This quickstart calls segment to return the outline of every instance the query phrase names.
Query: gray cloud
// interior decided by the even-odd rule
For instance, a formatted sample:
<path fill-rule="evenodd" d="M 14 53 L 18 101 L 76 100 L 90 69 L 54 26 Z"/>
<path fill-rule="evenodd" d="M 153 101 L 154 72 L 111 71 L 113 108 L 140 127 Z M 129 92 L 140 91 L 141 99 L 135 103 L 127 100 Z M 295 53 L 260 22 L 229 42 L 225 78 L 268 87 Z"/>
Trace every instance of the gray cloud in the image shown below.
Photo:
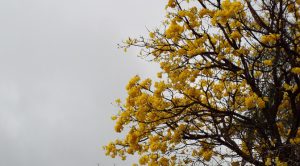
<path fill-rule="evenodd" d="M 111 103 L 118 97 L 126 97 L 124 88 L 129 78 L 137 73 L 146 76 L 154 76 L 158 66 L 143 61 L 134 56 L 138 51 L 134 49 L 125 54 L 116 48 L 116 44 L 128 36 L 146 35 L 147 31 L 145 27 L 154 28 L 163 18 L 164 3 L 159 0 L 150 1 L 146 0 L 114 1 L 94 0 L 85 1 L 81 0 L 12 0 L 8 1 L 0 1 L 0 115 L 0 166 L 95 166 L 99 163 L 106 166 L 111 165 L 131 165 L 132 158 L 125 162 L 119 160 L 106 157 L 101 147 L 112 139 L 121 136 L 113 132 L 113 123 L 109 117 L 118 111 Z"/>

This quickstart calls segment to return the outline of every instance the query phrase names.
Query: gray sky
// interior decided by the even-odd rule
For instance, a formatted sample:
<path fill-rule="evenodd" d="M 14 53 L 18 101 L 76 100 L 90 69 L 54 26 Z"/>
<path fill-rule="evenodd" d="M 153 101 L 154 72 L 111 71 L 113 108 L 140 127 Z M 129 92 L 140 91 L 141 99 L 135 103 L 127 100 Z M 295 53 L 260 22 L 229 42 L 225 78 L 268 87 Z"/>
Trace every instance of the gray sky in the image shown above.
<path fill-rule="evenodd" d="M 95 166 L 99 163 L 104 166 L 115 165 L 131 165 L 133 159 L 123 162 L 106 157 L 101 147 L 113 139 L 120 136 L 113 131 L 114 124 L 109 117 L 118 111 L 111 103 L 118 97 L 125 98 L 125 86 L 127 82 L 133 75 L 138 74 L 145 76 L 154 76 L 158 66 L 143 61 L 136 57 L 137 50 L 133 49 L 126 54 L 117 48 L 116 44 L 129 36 L 147 35 L 146 27 L 151 29 L 159 25 L 163 18 L 165 1 L 157 0 L 45 0 L 0 0 L 0 151 L 0 166 Z"/>

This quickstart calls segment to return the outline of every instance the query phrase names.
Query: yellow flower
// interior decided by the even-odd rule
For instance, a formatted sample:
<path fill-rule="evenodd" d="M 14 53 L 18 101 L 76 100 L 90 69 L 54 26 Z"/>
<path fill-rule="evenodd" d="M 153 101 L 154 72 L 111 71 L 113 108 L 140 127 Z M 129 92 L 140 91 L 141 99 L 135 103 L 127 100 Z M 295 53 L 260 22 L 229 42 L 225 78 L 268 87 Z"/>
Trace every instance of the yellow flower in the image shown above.
<path fill-rule="evenodd" d="M 168 38 L 169 39 L 178 37 L 184 30 L 184 28 L 178 24 L 177 25 L 176 21 L 172 21 L 170 25 L 166 31 L 165 30 L 166 38 Z"/>
<path fill-rule="evenodd" d="M 146 165 L 149 161 L 149 156 L 145 155 L 141 157 L 140 156 L 139 163 L 139 164 L 144 165 Z"/>
<path fill-rule="evenodd" d="M 114 128 L 116 132 L 121 132 L 123 128 L 122 124 L 120 123 L 116 123 L 115 127 Z"/>
<path fill-rule="evenodd" d="M 285 162 L 281 162 L 279 159 L 279 157 L 276 157 L 275 160 L 276 166 L 287 166 L 287 163 Z"/>
<path fill-rule="evenodd" d="M 257 104 L 260 109 L 266 108 L 265 107 L 265 101 L 263 99 L 259 98 L 257 100 Z"/>
<path fill-rule="evenodd" d="M 117 116 L 112 116 L 111 118 L 112 120 L 116 120 L 117 118 Z"/>
<path fill-rule="evenodd" d="M 210 161 L 213 154 L 213 151 L 212 150 L 209 150 L 205 151 L 202 155 L 202 157 L 205 159 L 203 160 Z"/>
<path fill-rule="evenodd" d="M 250 97 L 246 97 L 245 100 L 245 106 L 250 109 L 255 107 L 255 98 L 252 96 L 248 96 Z"/>
<path fill-rule="evenodd" d="M 163 157 L 161 159 L 160 157 L 159 164 L 161 166 L 169 166 L 169 160 L 167 158 Z"/>
<path fill-rule="evenodd" d="M 126 87 L 127 90 L 131 89 L 140 79 L 141 78 L 137 75 L 133 77 L 129 82 Z"/>
<path fill-rule="evenodd" d="M 261 39 L 260 39 L 262 43 L 266 44 L 267 42 L 268 44 L 268 40 L 269 41 L 267 36 L 261 36 Z"/>
<path fill-rule="evenodd" d="M 300 144 L 300 137 L 296 138 L 290 139 L 290 142 L 293 144 Z"/>
<path fill-rule="evenodd" d="M 162 78 L 162 72 L 158 72 L 160 73 L 157 73 L 157 77 L 160 78 Z"/>
<path fill-rule="evenodd" d="M 296 74 L 300 74 L 300 67 L 296 67 L 292 68 L 291 72 Z"/>
<path fill-rule="evenodd" d="M 263 63 L 264 64 L 268 66 L 271 66 L 273 64 L 272 60 L 264 60 Z"/>
<path fill-rule="evenodd" d="M 272 165 L 271 158 L 267 158 L 265 162 L 265 165 L 268 166 Z"/>
<path fill-rule="evenodd" d="M 121 100 L 119 98 L 114 101 L 119 105 L 121 102 Z"/>
<path fill-rule="evenodd" d="M 239 39 L 243 36 L 237 31 L 235 31 L 231 33 L 231 38 L 235 39 Z"/>
<path fill-rule="evenodd" d="M 151 32 L 149 34 L 150 38 L 154 38 L 155 37 L 155 33 Z"/>
<path fill-rule="evenodd" d="M 199 13 L 199 17 L 202 17 L 209 13 L 209 10 L 205 8 L 204 8 L 200 10 Z"/>
<path fill-rule="evenodd" d="M 280 35 L 278 34 L 268 34 L 270 35 L 265 35 L 261 36 L 260 41 L 261 43 L 268 44 L 275 44 L 278 39 L 279 39 Z"/>
<path fill-rule="evenodd" d="M 176 5 L 176 4 L 175 0 L 169 0 L 167 6 L 168 7 L 174 8 Z"/>

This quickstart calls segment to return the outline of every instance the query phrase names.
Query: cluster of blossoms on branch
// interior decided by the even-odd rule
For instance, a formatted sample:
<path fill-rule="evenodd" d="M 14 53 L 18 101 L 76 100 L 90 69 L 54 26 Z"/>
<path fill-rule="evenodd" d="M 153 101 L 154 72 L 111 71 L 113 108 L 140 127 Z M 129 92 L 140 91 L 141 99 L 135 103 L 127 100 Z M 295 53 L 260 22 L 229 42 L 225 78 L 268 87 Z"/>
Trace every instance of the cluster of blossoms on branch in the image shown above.
<path fill-rule="evenodd" d="M 128 96 L 125 102 L 117 101 L 120 110 L 118 114 L 111 118 L 116 121 L 115 132 L 122 132 L 125 127 L 129 129 L 124 138 L 113 141 L 104 147 L 106 154 L 112 157 L 120 156 L 123 160 L 128 155 L 138 154 L 140 165 L 160 166 L 177 165 L 221 165 L 229 163 L 234 166 L 241 165 L 300 165 L 300 48 L 300 0 L 294 0 L 197 0 L 169 0 L 166 7 L 167 14 L 163 24 L 163 28 L 151 31 L 148 38 L 129 39 L 121 46 L 126 49 L 132 46 L 141 47 L 141 57 L 146 58 L 160 64 L 161 70 L 157 75 L 160 81 L 154 82 L 150 79 L 142 79 L 138 76 L 134 76 L 129 82 L 126 88 Z"/>

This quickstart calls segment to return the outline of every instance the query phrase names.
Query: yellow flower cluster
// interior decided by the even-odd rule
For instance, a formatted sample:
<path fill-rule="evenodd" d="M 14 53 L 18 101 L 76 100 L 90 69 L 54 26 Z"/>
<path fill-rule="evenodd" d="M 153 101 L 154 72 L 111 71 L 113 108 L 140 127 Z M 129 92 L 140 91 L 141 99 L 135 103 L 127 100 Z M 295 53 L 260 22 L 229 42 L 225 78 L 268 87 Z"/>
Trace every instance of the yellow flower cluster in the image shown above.
<path fill-rule="evenodd" d="M 158 82 L 157 81 L 154 85 L 155 89 L 156 88 L 154 92 L 154 95 L 157 96 L 161 96 L 163 91 L 167 88 L 167 85 L 162 81 Z"/>
<path fill-rule="evenodd" d="M 203 159 L 207 161 L 210 161 L 213 154 L 213 151 L 209 150 L 205 151 L 204 151 L 202 155 Z"/>
<path fill-rule="evenodd" d="M 149 35 L 150 38 L 154 38 L 155 37 L 155 33 L 154 32 L 150 32 Z"/>
<path fill-rule="evenodd" d="M 295 84 L 296 85 L 290 85 L 286 83 L 284 83 L 283 86 L 284 90 L 289 91 L 295 92 L 298 88 L 299 87 Z"/>
<path fill-rule="evenodd" d="M 300 143 L 300 136 L 297 137 L 292 139 L 290 139 L 290 141 L 292 144 L 296 144 L 299 145 Z"/>
<path fill-rule="evenodd" d="M 178 40 L 180 35 L 184 30 L 184 28 L 178 24 L 177 23 L 176 21 L 172 21 L 172 22 L 168 28 L 165 33 L 167 38 L 170 39 Z"/>
<path fill-rule="evenodd" d="M 144 48 L 140 55 L 160 64 L 161 71 L 157 75 L 160 81 L 154 82 L 149 79 L 141 80 L 140 76 L 135 76 L 131 79 L 126 87 L 128 96 L 125 101 L 117 100 L 117 106 L 121 108 L 118 114 L 112 117 L 115 122 L 115 131 L 119 133 L 123 130 L 128 131 L 122 141 L 117 140 L 105 146 L 106 154 L 113 157 L 118 156 L 126 158 L 125 154 L 139 154 L 139 165 L 165 166 L 170 165 L 189 165 L 194 158 L 208 164 L 211 159 L 226 158 L 218 149 L 220 146 L 213 147 L 220 142 L 211 138 L 201 138 L 220 134 L 232 139 L 244 154 L 262 161 L 262 156 L 268 148 L 269 142 L 260 137 L 261 131 L 256 128 L 250 135 L 257 138 L 248 144 L 247 131 L 240 126 L 249 126 L 243 124 L 242 117 L 249 118 L 254 114 L 271 106 L 274 101 L 273 94 L 265 93 L 267 91 L 266 82 L 273 82 L 265 79 L 272 79 L 269 71 L 272 66 L 279 64 L 278 74 L 284 70 L 284 66 L 295 66 L 300 62 L 300 57 L 291 65 L 289 61 L 284 60 L 285 56 L 281 56 L 278 61 L 273 58 L 277 41 L 281 36 L 270 32 L 260 36 L 260 32 L 265 33 L 267 28 L 263 29 L 252 16 L 246 1 L 230 0 L 223 0 L 217 6 L 201 1 L 205 5 L 193 7 L 194 3 L 186 4 L 187 0 L 179 1 L 169 0 L 167 6 L 167 15 L 163 25 L 166 29 L 158 29 L 149 33 L 149 39 L 142 38 L 138 39 L 127 39 L 125 47 L 136 46 Z M 286 83 L 284 78 L 277 89 L 283 93 L 283 98 L 278 108 L 278 112 L 276 116 L 276 124 L 281 138 L 287 140 L 291 130 L 285 122 L 291 119 L 292 114 L 289 93 L 296 93 L 298 88 L 293 80 Z M 287 165 L 270 155 L 265 161 L 265 165 Z M 300 75 L 300 66 L 285 69 L 293 76 Z M 294 44 L 299 42 L 300 34 L 296 32 L 290 34 L 290 38 L 295 38 Z M 289 140 L 291 144 L 300 144 L 300 135 Z M 300 47 L 295 46 L 290 50 L 300 52 Z M 276 142 L 272 137 L 271 146 L 276 146 Z M 177 150 L 186 146 L 192 147 L 181 151 Z M 234 159 L 233 164 L 238 165 L 238 161 Z M 263 93 L 259 93 L 254 88 L 258 88 Z M 284 49 L 278 49 L 284 55 Z M 245 137 L 239 137 L 242 131 Z M 262 17 L 262 22 L 269 23 Z M 297 6 L 289 10 L 297 10 Z M 251 80 L 257 85 L 253 87 Z M 273 111 L 265 111 L 266 115 Z M 300 94 L 295 99 L 300 100 Z M 283 40 L 290 40 L 283 36 Z M 260 121 L 265 124 L 268 121 Z M 261 116 L 258 121 L 265 117 Z M 287 27 L 286 31 L 290 31 Z"/>
<path fill-rule="evenodd" d="M 260 41 L 261 42 L 265 44 L 275 44 L 276 42 L 280 37 L 280 35 L 278 34 L 268 34 L 270 35 L 265 35 L 261 36 Z"/>
<path fill-rule="evenodd" d="M 256 95 L 257 94 L 253 94 L 247 97 L 245 97 L 245 106 L 249 109 L 257 107 L 261 109 L 265 108 L 265 101 L 261 98 Z"/>
<path fill-rule="evenodd" d="M 272 165 L 272 159 L 271 158 L 267 158 L 265 162 L 265 165 L 268 166 Z"/>
<path fill-rule="evenodd" d="M 199 20 L 198 13 L 198 9 L 195 7 L 193 7 L 188 10 L 184 10 L 178 11 L 178 16 L 181 18 L 185 17 L 188 18 L 189 22 L 189 24 L 186 24 L 186 29 L 190 29 L 192 28 L 199 27 L 201 25 L 201 21 Z"/>
<path fill-rule="evenodd" d="M 272 66 L 273 62 L 272 60 L 268 59 L 269 60 L 264 60 L 263 63 L 264 64 L 268 66 Z"/>
<path fill-rule="evenodd" d="M 111 142 L 112 143 L 110 143 L 105 147 L 106 151 L 106 155 L 110 155 L 111 153 L 111 157 L 113 157 L 114 158 L 117 154 L 117 150 L 115 144 Z"/>
<path fill-rule="evenodd" d="M 231 33 L 231 38 L 237 40 L 241 39 L 242 35 L 237 31 L 235 31 Z"/>
<path fill-rule="evenodd" d="M 149 156 L 147 155 L 142 155 L 144 156 L 140 157 L 139 162 L 139 164 L 144 165 L 146 165 L 149 161 Z"/>
<path fill-rule="evenodd" d="M 137 75 L 133 77 L 128 83 L 126 87 L 127 91 L 128 90 L 133 87 L 134 87 L 136 83 L 140 80 L 140 77 Z"/>
<path fill-rule="evenodd" d="M 249 155 L 250 153 L 246 143 L 244 142 L 242 142 L 240 146 L 241 146 L 241 150 L 246 154 Z"/>
<path fill-rule="evenodd" d="M 296 67 L 292 68 L 291 72 L 296 74 L 300 75 L 300 67 Z"/>
<path fill-rule="evenodd" d="M 165 7 L 169 7 L 174 8 L 176 5 L 176 1 L 174 0 L 169 0 L 167 6 Z"/>
<path fill-rule="evenodd" d="M 206 15 L 212 16 L 214 14 L 213 11 L 210 10 L 206 8 L 204 8 L 200 10 L 198 14 L 200 18 L 204 17 Z"/>
<path fill-rule="evenodd" d="M 222 9 L 215 12 L 211 21 L 213 25 L 216 25 L 216 23 L 221 23 L 219 24 L 225 25 L 229 20 L 231 18 L 237 15 L 237 13 L 243 12 L 242 11 L 244 7 L 242 3 L 238 1 L 230 2 L 230 0 L 224 0 L 221 5 Z"/>
<path fill-rule="evenodd" d="M 275 157 L 275 161 L 273 161 L 274 162 L 276 166 L 288 166 L 288 163 L 287 162 L 283 162 L 279 160 L 279 157 Z M 267 166 L 269 166 L 274 165 L 272 163 L 272 158 L 268 157 L 265 162 L 265 165 Z"/>

